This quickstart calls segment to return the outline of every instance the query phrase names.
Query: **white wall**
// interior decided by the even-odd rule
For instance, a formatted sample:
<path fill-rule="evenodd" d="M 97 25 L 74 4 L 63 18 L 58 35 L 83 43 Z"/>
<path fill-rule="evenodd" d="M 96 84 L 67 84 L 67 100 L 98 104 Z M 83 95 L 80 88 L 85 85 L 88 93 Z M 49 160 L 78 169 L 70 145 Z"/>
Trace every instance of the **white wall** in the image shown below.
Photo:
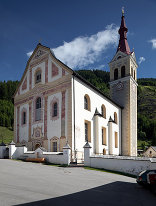
<path fill-rule="evenodd" d="M 156 169 L 156 158 L 151 158 L 133 157 L 119 156 L 95 155 L 90 155 L 90 151 L 89 153 L 90 148 L 84 148 L 84 157 L 85 155 L 84 161 L 84 165 L 87 166 L 97 168 L 105 169 L 109 170 L 122 172 L 135 175 L 138 175 L 141 171 L 151 169 Z"/>
<path fill-rule="evenodd" d="M 114 112 L 116 112 L 118 117 L 118 124 L 113 123 L 112 127 L 113 141 L 113 153 L 117 155 L 119 155 L 121 143 L 120 145 L 121 139 L 121 109 L 106 98 L 91 88 L 87 85 L 76 78 L 74 78 L 75 94 L 75 127 L 76 145 L 76 149 L 79 151 L 83 151 L 83 146 L 85 143 L 85 137 L 84 120 L 92 121 L 91 122 L 91 143 L 90 143 L 93 152 L 94 146 L 93 144 L 94 140 L 94 114 L 97 107 L 98 110 L 100 114 L 101 112 L 101 108 L 102 104 L 104 104 L 106 108 L 106 119 L 102 117 L 99 117 L 99 153 L 103 153 L 103 148 L 105 148 L 107 152 L 107 154 L 109 153 L 108 148 L 109 137 L 108 136 L 108 122 L 110 117 L 110 115 L 114 121 Z M 84 107 L 84 98 L 85 94 L 88 94 L 90 98 L 91 106 L 91 111 L 85 110 Z M 107 137 L 107 145 L 102 145 L 102 141 L 101 132 L 102 127 L 106 127 Z M 118 148 L 115 148 L 114 143 L 114 131 L 118 132 L 118 136 L 119 146 Z M 74 115 L 73 117 L 73 123 L 72 121 L 73 126 L 73 130 L 72 133 L 74 137 Z M 73 112 L 73 116 L 74 114 L 74 101 L 72 98 Z M 73 82 L 72 84 L 72 92 L 73 90 Z M 72 146 L 75 143 L 73 142 Z"/>
<path fill-rule="evenodd" d="M 27 148 L 25 146 L 19 147 L 14 146 L 16 145 L 9 145 L 9 158 L 12 159 L 18 159 L 35 158 L 45 158 L 47 162 L 55 164 L 65 164 L 69 165 L 70 163 L 70 159 L 71 155 L 70 153 L 70 149 L 69 145 L 64 148 L 63 149 L 63 153 L 55 152 L 44 152 L 39 148 L 34 151 L 27 151 Z"/>

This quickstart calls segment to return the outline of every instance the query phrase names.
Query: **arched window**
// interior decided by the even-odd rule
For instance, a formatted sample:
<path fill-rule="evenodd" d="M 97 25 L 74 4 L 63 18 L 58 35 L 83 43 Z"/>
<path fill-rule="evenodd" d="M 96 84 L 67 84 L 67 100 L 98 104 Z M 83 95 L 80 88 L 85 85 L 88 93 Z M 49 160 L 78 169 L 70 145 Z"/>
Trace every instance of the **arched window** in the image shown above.
<path fill-rule="evenodd" d="M 114 121 L 117 125 L 117 114 L 118 113 L 114 112 Z"/>
<path fill-rule="evenodd" d="M 86 94 L 84 97 L 84 109 L 88 110 L 89 112 L 90 110 L 90 99 L 88 95 Z"/>
<path fill-rule="evenodd" d="M 121 69 L 121 78 L 125 77 L 125 66 L 122 66 Z"/>
<path fill-rule="evenodd" d="M 105 105 L 102 105 L 101 108 L 101 113 L 104 118 L 106 118 L 106 109 Z"/>
<path fill-rule="evenodd" d="M 53 105 L 53 117 L 56 117 L 58 112 L 58 105 L 56 101 Z"/>
<path fill-rule="evenodd" d="M 114 80 L 117 80 L 118 78 L 118 71 L 117 67 L 114 71 Z"/>
<path fill-rule="evenodd" d="M 118 148 L 118 134 L 119 133 L 115 132 L 115 148 Z"/>
<path fill-rule="evenodd" d="M 131 67 L 131 75 L 133 78 L 133 67 Z"/>
<path fill-rule="evenodd" d="M 38 70 L 35 75 L 35 83 L 37 83 L 41 82 L 41 70 Z"/>
<path fill-rule="evenodd" d="M 41 120 L 41 99 L 39 96 L 36 101 L 36 113 L 35 120 L 37 121 Z"/>
<path fill-rule="evenodd" d="M 26 124 L 26 112 L 25 111 L 23 112 L 22 123 L 23 125 Z"/>

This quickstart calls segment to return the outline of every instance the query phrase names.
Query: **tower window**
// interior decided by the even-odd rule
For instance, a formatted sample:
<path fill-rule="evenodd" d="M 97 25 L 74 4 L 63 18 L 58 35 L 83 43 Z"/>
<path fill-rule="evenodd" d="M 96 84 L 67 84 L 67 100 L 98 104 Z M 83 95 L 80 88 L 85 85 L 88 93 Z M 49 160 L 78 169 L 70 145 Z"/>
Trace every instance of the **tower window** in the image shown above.
<path fill-rule="evenodd" d="M 121 78 L 125 77 L 125 66 L 122 66 L 121 69 Z"/>
<path fill-rule="evenodd" d="M 131 75 L 133 78 L 133 67 L 131 67 Z"/>
<path fill-rule="evenodd" d="M 118 78 L 118 71 L 117 67 L 114 71 L 114 80 L 117 80 Z"/>
<path fill-rule="evenodd" d="M 39 96 L 36 101 L 36 116 L 35 120 L 37 121 L 41 120 L 41 99 Z"/>
<path fill-rule="evenodd" d="M 136 80 L 135 71 L 134 72 L 134 80 Z"/>
<path fill-rule="evenodd" d="M 120 59 L 121 57 L 122 56 L 118 56 L 117 59 Z"/>

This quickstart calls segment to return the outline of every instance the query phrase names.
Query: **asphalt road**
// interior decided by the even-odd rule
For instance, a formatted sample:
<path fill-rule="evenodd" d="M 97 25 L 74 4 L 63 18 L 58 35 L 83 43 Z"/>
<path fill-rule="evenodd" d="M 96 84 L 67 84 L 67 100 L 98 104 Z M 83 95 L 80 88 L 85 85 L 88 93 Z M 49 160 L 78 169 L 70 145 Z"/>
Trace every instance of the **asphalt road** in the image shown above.
<path fill-rule="evenodd" d="M 64 206 L 77 206 L 77 205 L 81 206 L 86 205 L 93 206 L 97 205 L 116 206 L 118 205 L 123 206 L 148 206 L 146 205 L 155 206 L 156 204 L 156 197 L 149 191 L 136 184 L 136 180 L 133 178 L 127 177 L 120 175 L 96 171 L 84 169 L 85 168 L 66 168 L 53 166 L 49 166 L 35 163 L 30 163 L 22 162 L 11 160 L 0 160 L 0 206 L 21 205 L 35 206 L 46 205 L 51 206 L 51 205 L 55 206 L 59 205 Z"/>

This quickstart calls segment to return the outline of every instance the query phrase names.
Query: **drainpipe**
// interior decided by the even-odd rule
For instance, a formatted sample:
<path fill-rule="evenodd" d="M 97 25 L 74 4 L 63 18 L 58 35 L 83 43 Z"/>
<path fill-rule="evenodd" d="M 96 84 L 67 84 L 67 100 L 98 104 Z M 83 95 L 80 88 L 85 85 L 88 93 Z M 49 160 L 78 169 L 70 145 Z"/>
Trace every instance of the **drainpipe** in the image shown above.
<path fill-rule="evenodd" d="M 74 162 L 77 162 L 76 155 L 75 142 L 75 89 L 74 78 L 74 74 L 73 76 L 73 111 L 74 125 Z"/>

